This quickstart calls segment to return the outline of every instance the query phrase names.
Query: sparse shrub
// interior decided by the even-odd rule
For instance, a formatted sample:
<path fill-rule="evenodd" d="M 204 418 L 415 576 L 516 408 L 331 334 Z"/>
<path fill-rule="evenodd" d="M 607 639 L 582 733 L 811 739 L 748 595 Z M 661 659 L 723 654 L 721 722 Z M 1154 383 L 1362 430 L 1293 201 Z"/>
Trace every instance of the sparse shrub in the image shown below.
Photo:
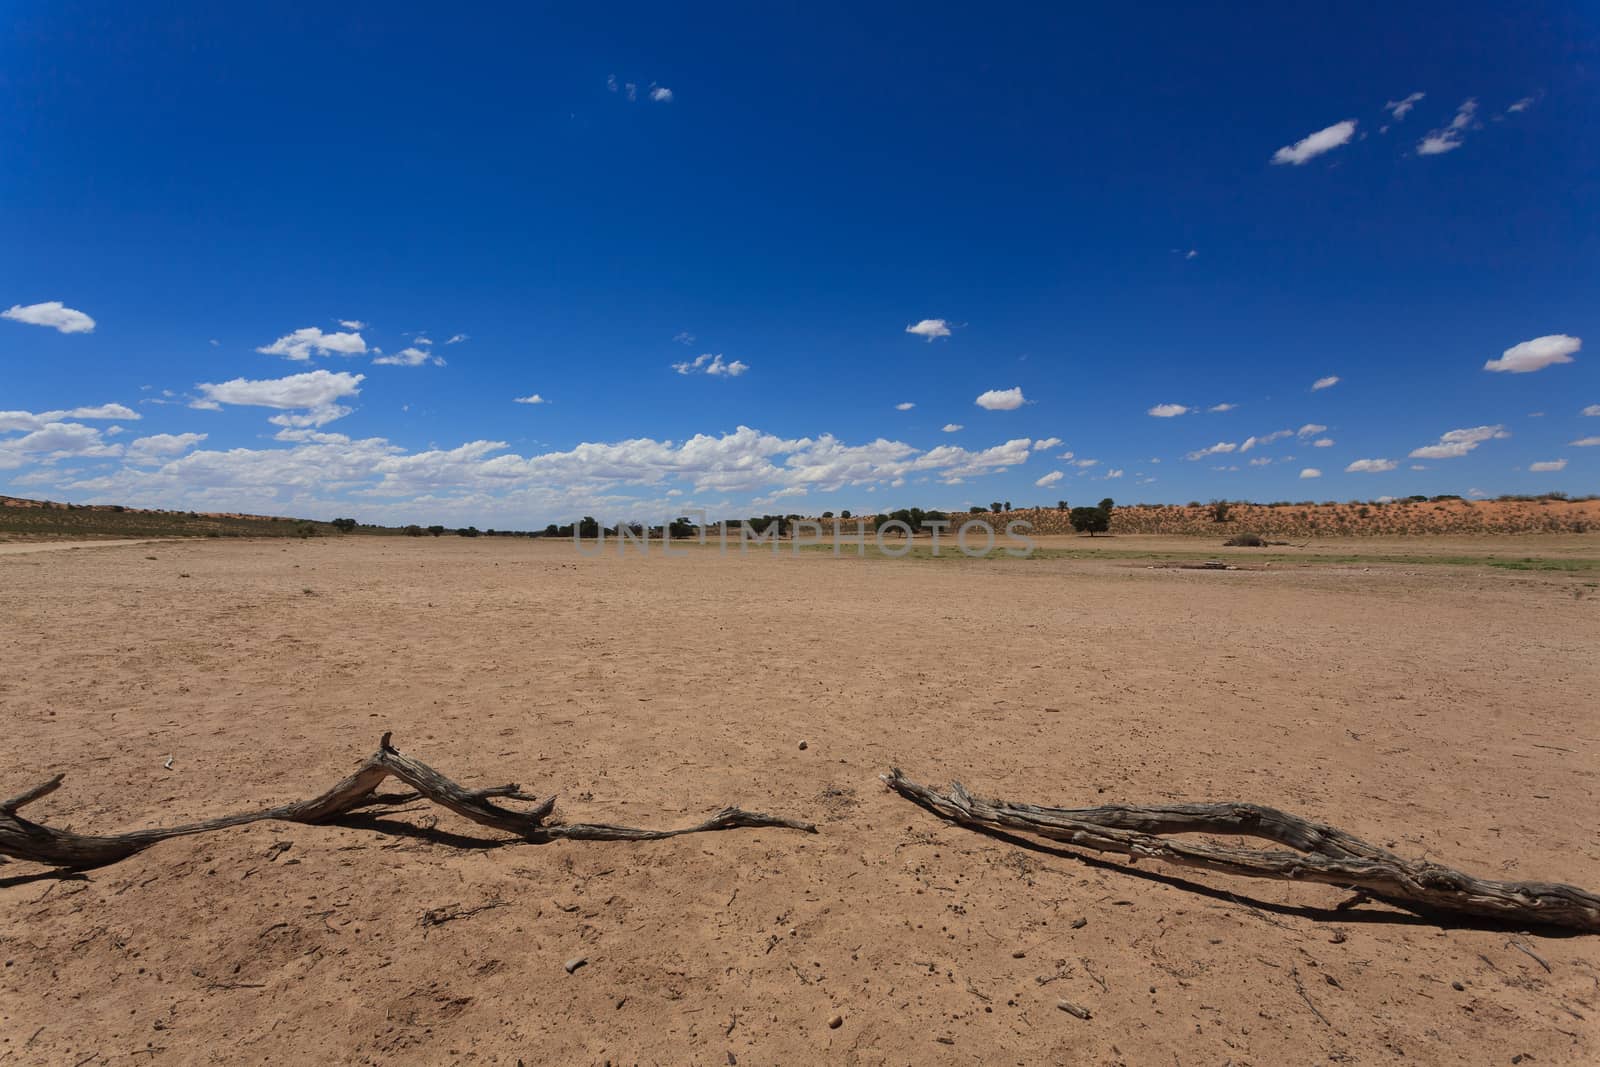
<path fill-rule="evenodd" d="M 1210 507 L 1211 520 L 1218 523 L 1228 522 L 1231 509 L 1231 505 L 1228 501 L 1219 499 L 1211 502 Z"/>
<path fill-rule="evenodd" d="M 1254 533 L 1241 533 L 1225 541 L 1223 545 L 1231 547 L 1263 547 L 1266 543 L 1263 538 Z"/>

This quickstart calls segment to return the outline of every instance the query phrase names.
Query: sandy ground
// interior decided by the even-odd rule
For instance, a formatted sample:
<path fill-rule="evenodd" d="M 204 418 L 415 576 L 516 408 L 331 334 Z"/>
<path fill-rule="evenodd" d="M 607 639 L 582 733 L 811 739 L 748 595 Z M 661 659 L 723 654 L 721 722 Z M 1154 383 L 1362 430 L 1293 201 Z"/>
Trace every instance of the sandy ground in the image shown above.
<path fill-rule="evenodd" d="M 87 832 L 201 817 L 313 795 L 347 772 L 392 728 L 398 746 L 463 781 L 559 792 L 565 818 L 688 824 L 727 802 L 817 820 L 821 834 L 749 829 L 649 843 L 516 843 L 427 807 L 330 827 L 266 824 L 171 842 L 82 878 L 58 879 L 18 862 L 0 867 L 0 1063 L 872 1063 L 1261 1064 L 1357 1062 L 1578 1064 L 1600 1061 L 1600 939 L 1528 933 L 1519 952 L 1506 929 L 1445 926 L 1373 904 L 1335 913 L 1342 892 L 1027 850 L 943 824 L 880 787 L 884 768 L 1038 803 L 1251 799 L 1327 820 L 1396 849 L 1494 876 L 1599 884 L 1600 607 L 1593 574 L 1333 562 L 1229 572 L 1153 569 L 1129 559 L 1011 561 L 578 557 L 569 546 L 506 540 L 348 538 L 263 542 L 206 541 L 0 558 L 0 796 L 64 770 L 67 784 L 27 813 Z M 1470 544 L 1518 558 L 1533 544 L 1600 555 L 1594 538 Z M 497 905 L 440 925 L 423 925 L 429 909 Z M 1084 1021 L 1056 1009 L 1063 998 L 1093 1011 Z"/>
<path fill-rule="evenodd" d="M 158 539 L 115 539 L 113 540 L 72 540 L 0 543 L 0 555 L 18 555 L 46 551 L 57 551 L 96 548 L 123 547 L 160 543 Z"/>

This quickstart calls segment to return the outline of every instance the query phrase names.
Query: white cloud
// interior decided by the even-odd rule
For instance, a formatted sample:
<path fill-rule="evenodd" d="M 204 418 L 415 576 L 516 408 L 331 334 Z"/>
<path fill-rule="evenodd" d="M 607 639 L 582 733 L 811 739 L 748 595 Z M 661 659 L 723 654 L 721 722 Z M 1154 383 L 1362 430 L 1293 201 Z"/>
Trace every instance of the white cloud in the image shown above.
<path fill-rule="evenodd" d="M 463 333 L 457 333 L 449 337 L 444 343 L 447 345 L 452 345 L 465 342 L 469 339 L 469 336 Z"/>
<path fill-rule="evenodd" d="M 1210 407 L 1208 411 L 1212 413 L 1224 413 L 1235 409 L 1239 405 L 1232 403 L 1220 403 Z"/>
<path fill-rule="evenodd" d="M 1299 474 L 1299 479 L 1310 479 L 1319 478 L 1323 475 L 1320 469 L 1307 467 L 1301 470 Z"/>
<path fill-rule="evenodd" d="M 434 343 L 431 338 L 425 335 L 418 335 L 413 338 L 414 344 L 431 346 Z"/>
<path fill-rule="evenodd" d="M 1185 260 L 1192 260 L 1198 257 L 1199 253 L 1196 249 L 1189 249 L 1184 255 Z"/>
<path fill-rule="evenodd" d="M 1052 448 L 1057 447 L 1063 443 L 1059 437 L 1051 437 L 1043 439 L 1037 440 L 1033 443 L 1032 449 L 1036 452 L 1043 451 Z"/>
<path fill-rule="evenodd" d="M 1322 437 L 1312 442 L 1313 447 L 1321 448 L 1332 447 L 1336 443 L 1332 438 Z"/>
<path fill-rule="evenodd" d="M 690 345 L 694 342 L 695 338 L 693 334 L 686 331 L 681 331 L 671 339 L 675 342 L 686 345 Z"/>
<path fill-rule="evenodd" d="M 895 409 L 898 411 L 908 411 L 914 409 L 916 405 L 914 402 L 902 402 L 895 405 Z"/>
<path fill-rule="evenodd" d="M 1527 373 L 1540 370 L 1548 366 L 1573 362 L 1572 356 L 1581 349 L 1581 338 L 1560 334 L 1542 336 L 1516 345 L 1504 351 L 1501 358 L 1487 361 L 1482 369 L 1496 372 Z"/>
<path fill-rule="evenodd" d="M 1314 391 L 1326 389 L 1338 384 L 1341 380 L 1340 376 L 1332 375 L 1317 379 L 1310 388 Z"/>
<path fill-rule="evenodd" d="M 1426 459 L 1458 458 L 1474 450 L 1478 445 L 1488 440 L 1509 438 L 1510 434 L 1499 424 L 1452 430 L 1444 433 L 1436 444 L 1416 448 L 1409 453 L 1409 458 Z"/>
<path fill-rule="evenodd" d="M 674 98 L 674 93 L 670 88 L 662 87 L 653 87 L 650 92 L 650 99 L 655 102 L 666 103 L 672 102 Z"/>
<path fill-rule="evenodd" d="M 1065 476 L 1063 472 L 1058 470 L 1047 473 L 1035 481 L 1035 486 L 1043 488 L 1053 485 L 1062 480 Z"/>
<path fill-rule="evenodd" d="M 713 376 L 737 377 L 746 372 L 750 366 L 740 361 L 724 362 L 724 357 L 720 354 L 715 355 L 707 353 L 701 355 L 690 361 L 672 364 L 673 369 L 682 375 L 689 375 L 698 372 Z"/>
<path fill-rule="evenodd" d="M 1187 453 L 1185 458 L 1192 461 L 1196 461 L 1214 455 L 1232 453 L 1239 449 L 1239 444 L 1232 442 L 1219 442 L 1206 448 Z"/>
<path fill-rule="evenodd" d="M 1294 431 L 1286 430 L 1275 431 L 1261 436 L 1249 436 L 1240 446 L 1240 452 L 1247 452 L 1258 446 L 1264 446 L 1285 438 L 1294 436 Z"/>
<path fill-rule="evenodd" d="M 427 351 L 414 347 L 408 347 L 398 352 L 379 356 L 372 361 L 376 365 L 385 365 L 415 367 L 427 363 L 431 363 L 436 366 L 444 366 L 445 362 L 442 358 L 434 355 Z"/>
<path fill-rule="evenodd" d="M 1570 441 L 1569 445 L 1575 447 L 1591 447 L 1600 446 L 1600 436 L 1590 436 Z"/>
<path fill-rule="evenodd" d="M 1026 403 L 1021 386 L 1003 390 L 989 390 L 979 395 L 975 400 L 976 405 L 990 411 L 1005 411 L 1014 410 Z"/>
<path fill-rule="evenodd" d="M 1274 164 L 1301 165 L 1318 156 L 1348 143 L 1353 136 L 1358 124 L 1356 120 L 1345 120 L 1311 134 L 1292 145 L 1279 148 L 1270 160 Z"/>
<path fill-rule="evenodd" d="M 1124 477 L 1124 470 L 1119 468 L 1109 470 L 1102 476 L 1106 479 L 1118 479 Z"/>
<path fill-rule="evenodd" d="M 964 428 L 963 424 L 949 423 L 942 428 L 942 432 L 949 433 L 958 432 Z"/>
<path fill-rule="evenodd" d="M 1191 408 L 1182 404 L 1172 403 L 1164 403 L 1153 406 L 1147 410 L 1147 415 L 1160 418 L 1169 418 L 1183 415 L 1189 412 Z"/>
<path fill-rule="evenodd" d="M 1377 459 L 1358 459 L 1349 464 L 1345 469 L 1346 473 L 1353 472 L 1378 473 L 1391 471 L 1395 469 L 1397 465 L 1395 461 L 1384 458 Z"/>
<path fill-rule="evenodd" d="M 0 443 L 0 466 L 11 468 L 17 466 L 28 457 L 41 455 L 49 459 L 66 457 L 97 458 L 115 457 L 123 453 L 120 446 L 103 442 L 100 430 L 77 423 L 65 422 L 50 422 L 20 437 Z"/>
<path fill-rule="evenodd" d="M 188 451 L 206 439 L 208 435 L 204 433 L 192 433 L 172 434 L 164 433 L 134 439 L 127 447 L 126 454 L 129 463 L 150 463 Z"/>
<path fill-rule="evenodd" d="M 1071 459 L 1072 465 L 1084 469 L 1092 468 L 1100 464 L 1100 460 L 1091 458 Z M 1067 456 L 1072 455 L 1069 452 Z"/>
<path fill-rule="evenodd" d="M 1258 467 L 1270 465 L 1273 461 L 1270 457 L 1258 457 L 1249 461 L 1249 465 Z"/>
<path fill-rule="evenodd" d="M 350 356 L 365 354 L 368 350 L 365 342 L 359 333 L 326 333 L 315 327 L 298 329 L 268 345 L 258 347 L 256 351 L 262 354 L 277 355 L 296 361 L 309 360 L 313 354 L 322 355 L 336 354 Z"/>
<path fill-rule="evenodd" d="M 1535 103 L 1535 97 L 1530 96 L 1519 99 L 1507 107 L 1507 113 L 1519 113 L 1525 111 Z"/>
<path fill-rule="evenodd" d="M 1563 458 L 1551 461 L 1542 461 L 1531 463 L 1528 469 L 1533 472 L 1551 472 L 1563 470 L 1567 464 L 1567 460 Z"/>
<path fill-rule="evenodd" d="M 1425 94 L 1421 91 L 1412 93 L 1399 101 L 1387 101 L 1383 108 L 1390 113 L 1395 121 L 1402 121 L 1418 102 L 1425 98 Z"/>
<path fill-rule="evenodd" d="M 1297 436 L 1304 438 L 1313 436 L 1325 432 L 1328 428 L 1327 426 L 1313 423 L 1308 423 L 1303 425 L 1295 432 Z"/>
<path fill-rule="evenodd" d="M 1585 416 L 1600 417 L 1600 404 L 1592 404 L 1587 406 L 1582 410 L 1581 414 Z"/>
<path fill-rule="evenodd" d="M 96 325 L 95 320 L 85 313 L 65 306 L 61 301 L 50 301 L 26 306 L 16 305 L 1 313 L 0 317 L 18 322 L 52 328 L 64 334 L 87 333 L 92 332 Z"/>
<path fill-rule="evenodd" d="M 1430 132 L 1417 145 L 1417 154 L 1424 156 L 1443 154 L 1461 146 L 1463 133 L 1474 125 L 1477 106 L 1476 99 L 1469 98 L 1461 104 L 1451 122 L 1445 127 Z"/>
<path fill-rule="evenodd" d="M 274 416 L 269 419 L 273 424 L 289 428 L 320 426 L 350 413 L 350 408 L 334 403 L 344 397 L 357 395 L 365 375 L 317 370 L 279 379 L 253 380 L 238 378 L 222 383 L 199 383 L 196 387 L 201 397 L 190 406 L 215 410 L 222 404 L 265 407 L 286 411 L 305 409 L 303 414 Z"/>
<path fill-rule="evenodd" d="M 946 319 L 924 319 L 905 328 L 905 332 L 923 337 L 930 342 L 937 338 L 952 336 Z"/>
<path fill-rule="evenodd" d="M 533 393 L 527 396 L 512 398 L 515 403 L 531 405 L 539 405 L 548 403 L 549 402 L 538 393 Z"/>
<path fill-rule="evenodd" d="M 369 325 L 360 320 L 351 319 L 347 320 L 342 319 L 338 320 L 339 324 L 349 330 L 358 331 L 365 329 Z"/>
<path fill-rule="evenodd" d="M 38 430 L 48 424 L 70 419 L 84 419 L 91 420 L 114 419 L 138 420 L 143 416 L 122 404 L 110 403 L 100 405 L 40 412 L 36 413 L 18 410 L 0 412 L 0 433 Z"/>

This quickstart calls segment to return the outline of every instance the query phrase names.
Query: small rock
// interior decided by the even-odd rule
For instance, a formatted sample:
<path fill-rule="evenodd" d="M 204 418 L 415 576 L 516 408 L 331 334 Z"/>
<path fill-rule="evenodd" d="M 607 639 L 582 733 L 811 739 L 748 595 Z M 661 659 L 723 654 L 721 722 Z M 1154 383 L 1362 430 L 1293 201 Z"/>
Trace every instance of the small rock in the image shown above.
<path fill-rule="evenodd" d="M 566 961 L 563 965 L 564 969 L 569 975 L 574 973 L 579 968 L 585 966 L 588 962 L 587 957 L 577 957 Z"/>
<path fill-rule="evenodd" d="M 1451 986 L 1453 990 L 1460 992 L 1464 991 L 1465 987 L 1460 981 L 1452 981 Z"/>
<path fill-rule="evenodd" d="M 1086 926 L 1088 921 L 1086 917 L 1080 917 L 1072 922 L 1071 927 L 1074 929 L 1080 929 Z"/>
<path fill-rule="evenodd" d="M 836 1029 L 842 1026 L 843 1020 L 842 1016 L 838 1014 L 834 1014 L 828 1021 L 828 1025 L 830 1029 Z"/>
<path fill-rule="evenodd" d="M 1024 950 L 1019 949 L 1012 952 L 1012 958 L 1017 959 L 1021 959 L 1025 958 L 1026 954 Z"/>
<path fill-rule="evenodd" d="M 801 740 L 798 746 L 799 750 L 804 751 L 808 749 L 808 742 L 804 740 Z"/>

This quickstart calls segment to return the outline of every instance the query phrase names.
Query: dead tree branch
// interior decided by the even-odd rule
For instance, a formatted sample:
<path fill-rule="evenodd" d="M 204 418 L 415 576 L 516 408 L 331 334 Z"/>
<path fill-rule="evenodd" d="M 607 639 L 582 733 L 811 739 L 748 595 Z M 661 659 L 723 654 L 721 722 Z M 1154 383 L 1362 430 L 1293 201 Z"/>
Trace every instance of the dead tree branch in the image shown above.
<path fill-rule="evenodd" d="M 1481 879 L 1439 864 L 1407 860 L 1341 830 L 1271 808 L 1245 803 L 1226 803 L 1062 809 L 976 797 L 955 782 L 946 794 L 908 779 L 896 768 L 882 778 L 890 789 L 942 817 L 965 826 L 1016 831 L 1101 852 L 1121 854 L 1232 875 L 1320 883 L 1361 890 L 1374 897 L 1419 907 L 1510 922 L 1547 924 L 1590 933 L 1600 932 L 1600 895 L 1559 883 L 1505 882 Z M 1267 840 L 1297 851 L 1234 848 L 1172 839 L 1160 835 L 1195 833 L 1248 836 Z"/>
<path fill-rule="evenodd" d="M 816 832 L 811 823 L 728 807 L 699 825 L 678 829 L 654 830 L 602 824 L 564 824 L 547 822 L 556 800 L 525 794 L 514 784 L 471 791 L 392 747 L 389 733 L 384 733 L 378 750 L 351 775 L 313 799 L 170 827 L 160 827 L 107 835 L 80 834 L 29 821 L 19 814 L 20 809 L 55 791 L 64 780 L 62 774 L 0 803 L 0 855 L 58 867 L 88 869 L 121 860 L 163 840 L 268 820 L 314 824 L 331 822 L 357 809 L 401 804 L 425 798 L 472 821 L 540 844 L 562 838 L 589 840 L 655 840 L 684 834 L 741 827 L 777 827 Z M 376 793 L 377 786 L 392 776 L 412 788 L 410 793 Z M 507 799 L 532 805 L 519 810 L 494 801 Z"/>

